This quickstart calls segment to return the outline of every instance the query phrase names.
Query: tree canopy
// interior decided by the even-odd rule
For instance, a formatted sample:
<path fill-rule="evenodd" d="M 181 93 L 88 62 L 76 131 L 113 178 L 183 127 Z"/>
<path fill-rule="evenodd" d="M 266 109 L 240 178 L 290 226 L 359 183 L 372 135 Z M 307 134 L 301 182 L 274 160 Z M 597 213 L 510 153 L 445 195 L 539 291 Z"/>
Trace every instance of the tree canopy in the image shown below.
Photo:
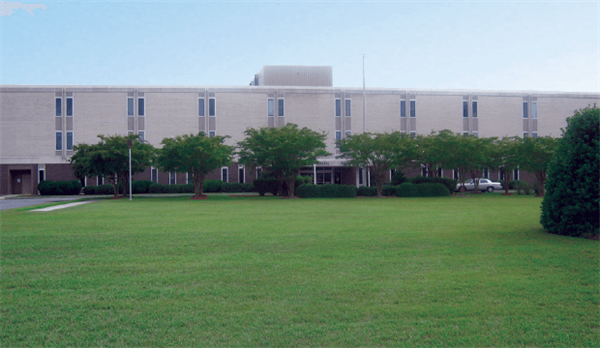
<path fill-rule="evenodd" d="M 382 196 L 382 188 L 389 170 L 405 166 L 410 163 L 415 158 L 417 146 L 413 138 L 405 134 L 396 131 L 389 133 L 364 133 L 351 135 L 347 138 L 340 140 L 338 144 L 341 153 L 340 158 L 348 159 L 345 166 L 370 167 L 374 176 L 379 198 Z"/>
<path fill-rule="evenodd" d="M 201 197 L 205 177 L 211 172 L 230 163 L 234 151 L 234 147 L 223 144 L 228 136 L 220 136 L 208 137 L 202 132 L 196 135 L 184 135 L 171 138 L 164 138 L 161 143 L 163 146 L 158 152 L 157 163 L 159 168 L 164 171 L 181 172 L 186 172 L 191 176 L 194 187 L 194 197 Z"/>
<path fill-rule="evenodd" d="M 90 145 L 82 143 L 74 146 L 74 154 L 70 160 L 75 176 L 80 178 L 94 176 L 105 176 L 114 186 L 114 195 L 118 197 L 118 185 L 122 181 L 125 195 L 129 179 L 129 154 L 127 142 L 129 140 L 133 142 L 131 164 L 132 175 L 146 170 L 151 164 L 155 154 L 155 148 L 149 144 L 140 142 L 138 135 L 115 135 L 111 136 L 97 135 L 100 139 L 99 143 Z"/>
<path fill-rule="evenodd" d="M 245 131 L 246 138 L 238 143 L 239 153 L 239 162 L 253 167 L 260 166 L 268 171 L 278 179 L 280 190 L 283 186 L 283 182 L 287 184 L 289 197 L 294 197 L 294 183 L 299 172 L 300 168 L 318 163 L 317 158 L 329 155 L 326 149 L 325 141 L 327 137 L 326 133 L 317 132 L 305 127 L 300 129 L 297 125 L 289 123 L 282 127 L 274 128 L 264 127 L 256 129 L 251 127 Z"/>
<path fill-rule="evenodd" d="M 546 179 L 546 174 L 552 157 L 558 145 L 558 139 L 548 136 L 543 137 L 525 137 L 522 141 L 520 148 L 520 168 L 529 172 L 534 173 L 538 184 L 540 188 L 540 195 L 545 195 L 544 187 Z"/>

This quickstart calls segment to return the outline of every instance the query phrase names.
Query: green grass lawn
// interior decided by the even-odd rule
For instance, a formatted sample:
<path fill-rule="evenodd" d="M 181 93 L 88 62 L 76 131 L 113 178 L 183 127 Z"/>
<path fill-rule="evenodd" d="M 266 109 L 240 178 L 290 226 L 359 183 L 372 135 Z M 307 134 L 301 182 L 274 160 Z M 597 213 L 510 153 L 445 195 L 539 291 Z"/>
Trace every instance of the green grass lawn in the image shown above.
<path fill-rule="evenodd" d="M 465 197 L 425 198 L 381 198 L 285 200 L 274 197 L 212 197 L 204 202 L 182 197 L 106 200 L 53 212 L 3 211 L 1 217 L 1 346 L 441 346 L 598 346 L 600 339 L 599 241 L 545 234 L 539 222 L 540 197 L 485 195 Z"/>

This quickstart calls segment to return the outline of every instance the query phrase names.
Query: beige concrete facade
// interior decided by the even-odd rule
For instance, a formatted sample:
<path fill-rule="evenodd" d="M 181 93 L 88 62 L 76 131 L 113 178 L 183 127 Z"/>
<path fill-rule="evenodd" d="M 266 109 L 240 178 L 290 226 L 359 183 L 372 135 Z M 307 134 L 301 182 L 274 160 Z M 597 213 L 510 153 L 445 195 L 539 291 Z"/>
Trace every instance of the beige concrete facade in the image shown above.
<path fill-rule="evenodd" d="M 363 90 L 358 88 L 270 86 L 218 87 L 203 86 L 185 87 L 161 86 L 34 86 L 0 85 L 0 165 L 10 166 L 25 165 L 67 164 L 72 151 L 66 149 L 67 132 L 72 132 L 73 143 L 96 143 L 98 134 L 110 135 L 144 131 L 145 141 L 159 147 L 162 138 L 203 131 L 232 137 L 226 141 L 230 146 L 243 139 L 245 130 L 250 127 L 281 126 L 286 122 L 328 133 L 327 150 L 334 155 L 322 160 L 331 163 L 336 154 L 335 142 L 336 132 L 355 134 L 363 132 Z M 481 91 L 449 91 L 367 88 L 366 93 L 366 130 L 370 132 L 388 132 L 399 130 L 421 134 L 448 129 L 456 133 L 466 132 L 483 137 L 521 136 L 525 133 L 530 135 L 559 137 L 568 117 L 576 110 L 600 102 L 600 95 L 596 93 L 584 93 Z M 36 182 L 39 174 L 31 172 L 29 176 L 22 167 L 14 167 L 14 172 Z M 132 98 L 135 105 L 135 115 L 128 115 L 128 98 Z M 62 132 L 62 150 L 56 150 L 56 132 Z M 62 99 L 62 115 L 56 116 L 56 98 Z M 273 99 L 275 111 L 273 116 L 268 115 L 268 99 Z M 144 116 L 138 115 L 138 100 L 144 98 Z M 71 98 L 71 115 L 66 115 L 66 98 Z M 209 115 L 209 99 L 214 99 L 214 116 Z M 336 98 L 341 105 L 341 116 L 336 116 Z M 410 102 L 415 102 L 415 118 L 410 115 Z M 279 116 L 279 99 L 283 100 L 283 116 Z M 204 117 L 199 110 L 200 98 L 204 103 Z M 463 105 L 468 105 L 468 117 L 464 117 Z M 405 106 L 405 117 L 401 117 L 402 100 Z M 350 106 L 349 116 L 346 115 L 346 105 Z M 36 186 L 28 183 L 23 186 L 29 188 Z M 9 183 L 10 178 L 0 179 Z"/>

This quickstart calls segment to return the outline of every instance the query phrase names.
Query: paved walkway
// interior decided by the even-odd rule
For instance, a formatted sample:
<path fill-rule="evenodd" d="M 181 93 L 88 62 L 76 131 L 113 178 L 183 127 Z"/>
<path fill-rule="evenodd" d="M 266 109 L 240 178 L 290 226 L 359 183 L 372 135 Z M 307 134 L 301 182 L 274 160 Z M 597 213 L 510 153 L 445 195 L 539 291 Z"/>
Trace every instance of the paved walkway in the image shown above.
<path fill-rule="evenodd" d="M 93 202 L 94 201 L 85 201 L 81 202 L 77 202 L 64 204 L 55 206 L 38 209 L 30 210 L 33 212 L 46 212 L 61 209 L 72 207 Z"/>
<path fill-rule="evenodd" d="M 82 196 L 64 197 L 45 197 L 43 198 L 39 196 L 35 197 L 24 197 L 17 195 L 9 195 L 5 196 L 0 196 L 0 210 L 5 210 L 18 208 L 36 205 L 43 204 L 58 202 L 69 201 L 76 200 L 82 198 Z"/>

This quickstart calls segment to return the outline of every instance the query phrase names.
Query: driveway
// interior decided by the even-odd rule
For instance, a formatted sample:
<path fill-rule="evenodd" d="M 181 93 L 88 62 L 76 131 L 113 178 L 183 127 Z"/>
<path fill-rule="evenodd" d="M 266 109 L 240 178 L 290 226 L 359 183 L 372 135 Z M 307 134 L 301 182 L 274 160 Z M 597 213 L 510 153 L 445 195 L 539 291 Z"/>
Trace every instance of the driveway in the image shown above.
<path fill-rule="evenodd" d="M 76 200 L 82 198 L 81 196 L 67 197 L 34 197 L 32 198 L 16 196 L 4 196 L 0 198 L 0 210 L 5 210 L 18 208 L 36 205 L 56 202 L 69 201 Z"/>

